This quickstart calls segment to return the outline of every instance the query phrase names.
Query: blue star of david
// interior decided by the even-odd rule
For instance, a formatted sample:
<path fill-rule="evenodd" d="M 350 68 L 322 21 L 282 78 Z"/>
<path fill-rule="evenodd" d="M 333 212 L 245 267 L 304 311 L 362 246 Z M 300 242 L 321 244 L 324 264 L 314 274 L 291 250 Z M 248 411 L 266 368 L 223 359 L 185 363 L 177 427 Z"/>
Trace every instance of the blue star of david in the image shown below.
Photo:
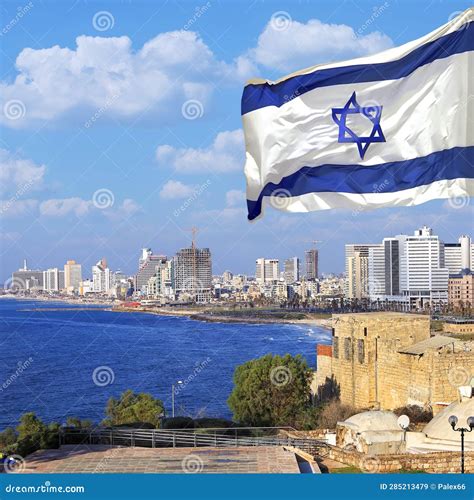
<path fill-rule="evenodd" d="M 377 106 L 373 105 L 364 107 L 359 106 L 356 99 L 356 93 L 354 92 L 343 108 L 332 108 L 332 117 L 334 121 L 339 127 L 338 143 L 356 143 L 361 159 L 363 159 L 368 148 L 371 143 L 386 142 L 386 140 L 381 129 L 380 122 L 383 106 Z M 347 116 L 352 114 L 361 114 L 370 120 L 373 124 L 372 130 L 369 136 L 359 136 L 348 127 L 346 123 Z"/>

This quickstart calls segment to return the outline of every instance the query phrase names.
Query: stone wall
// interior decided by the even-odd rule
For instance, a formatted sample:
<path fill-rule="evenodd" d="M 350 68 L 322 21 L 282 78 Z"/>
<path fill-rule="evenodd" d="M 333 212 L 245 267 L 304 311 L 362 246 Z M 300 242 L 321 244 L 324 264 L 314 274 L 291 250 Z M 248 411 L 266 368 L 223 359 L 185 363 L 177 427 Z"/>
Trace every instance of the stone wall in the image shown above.
<path fill-rule="evenodd" d="M 347 451 L 334 446 L 328 446 L 328 457 L 334 460 L 345 464 L 354 466 L 364 471 L 377 473 L 394 472 L 401 470 L 420 470 L 431 473 L 456 473 L 460 472 L 460 452 L 439 452 L 416 454 L 367 455 L 354 451 Z M 465 471 L 468 473 L 474 473 L 474 452 L 465 452 Z"/>

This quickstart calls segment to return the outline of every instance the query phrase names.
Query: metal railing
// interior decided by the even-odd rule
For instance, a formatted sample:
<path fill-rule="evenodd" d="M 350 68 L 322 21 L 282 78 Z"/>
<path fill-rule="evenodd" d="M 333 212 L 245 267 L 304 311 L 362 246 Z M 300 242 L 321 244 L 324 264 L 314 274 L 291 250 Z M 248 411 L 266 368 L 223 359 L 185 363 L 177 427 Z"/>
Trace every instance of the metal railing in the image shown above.
<path fill-rule="evenodd" d="M 301 438 L 291 437 L 287 432 L 293 430 L 293 428 L 231 428 L 183 430 L 179 429 L 162 429 L 94 428 L 88 429 L 66 428 L 60 429 L 59 444 L 101 444 L 113 446 L 160 447 L 224 447 L 247 446 L 290 446 L 312 454 L 320 454 L 326 449 L 327 445 L 326 441 L 309 438 Z"/>

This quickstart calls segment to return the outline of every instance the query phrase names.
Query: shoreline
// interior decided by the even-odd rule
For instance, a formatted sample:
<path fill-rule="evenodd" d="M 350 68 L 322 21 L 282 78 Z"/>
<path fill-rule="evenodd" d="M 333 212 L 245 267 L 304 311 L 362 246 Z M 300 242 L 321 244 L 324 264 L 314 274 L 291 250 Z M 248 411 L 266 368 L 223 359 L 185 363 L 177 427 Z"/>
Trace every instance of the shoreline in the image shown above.
<path fill-rule="evenodd" d="M 214 314 L 207 310 L 191 309 L 149 308 L 145 306 L 135 308 L 133 307 L 123 307 L 113 302 L 96 300 L 92 301 L 80 301 L 66 298 L 26 297 L 19 298 L 11 295 L 1 295 L 0 299 L 34 302 L 51 302 L 53 307 L 49 308 L 38 307 L 30 310 L 67 310 L 67 308 L 54 308 L 53 303 L 70 304 L 78 307 L 70 308 L 76 310 L 105 310 L 117 313 L 140 313 L 151 314 L 159 316 L 186 317 L 192 320 L 211 323 L 262 324 L 283 324 L 306 325 L 317 326 L 326 329 L 331 329 L 332 323 L 331 318 L 309 318 L 297 319 L 285 318 L 243 317 L 221 314 Z"/>

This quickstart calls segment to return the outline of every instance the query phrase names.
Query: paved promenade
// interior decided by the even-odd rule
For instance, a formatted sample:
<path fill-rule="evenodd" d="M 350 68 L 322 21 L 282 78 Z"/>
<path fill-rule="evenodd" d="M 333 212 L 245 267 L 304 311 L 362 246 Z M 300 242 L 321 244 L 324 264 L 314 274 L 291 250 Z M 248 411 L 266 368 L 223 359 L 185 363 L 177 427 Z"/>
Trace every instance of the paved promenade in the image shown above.
<path fill-rule="evenodd" d="M 98 445 L 65 445 L 55 450 L 40 450 L 26 457 L 23 473 L 300 473 L 295 455 L 281 447 L 270 447 L 188 448 L 162 448 L 114 447 Z"/>

